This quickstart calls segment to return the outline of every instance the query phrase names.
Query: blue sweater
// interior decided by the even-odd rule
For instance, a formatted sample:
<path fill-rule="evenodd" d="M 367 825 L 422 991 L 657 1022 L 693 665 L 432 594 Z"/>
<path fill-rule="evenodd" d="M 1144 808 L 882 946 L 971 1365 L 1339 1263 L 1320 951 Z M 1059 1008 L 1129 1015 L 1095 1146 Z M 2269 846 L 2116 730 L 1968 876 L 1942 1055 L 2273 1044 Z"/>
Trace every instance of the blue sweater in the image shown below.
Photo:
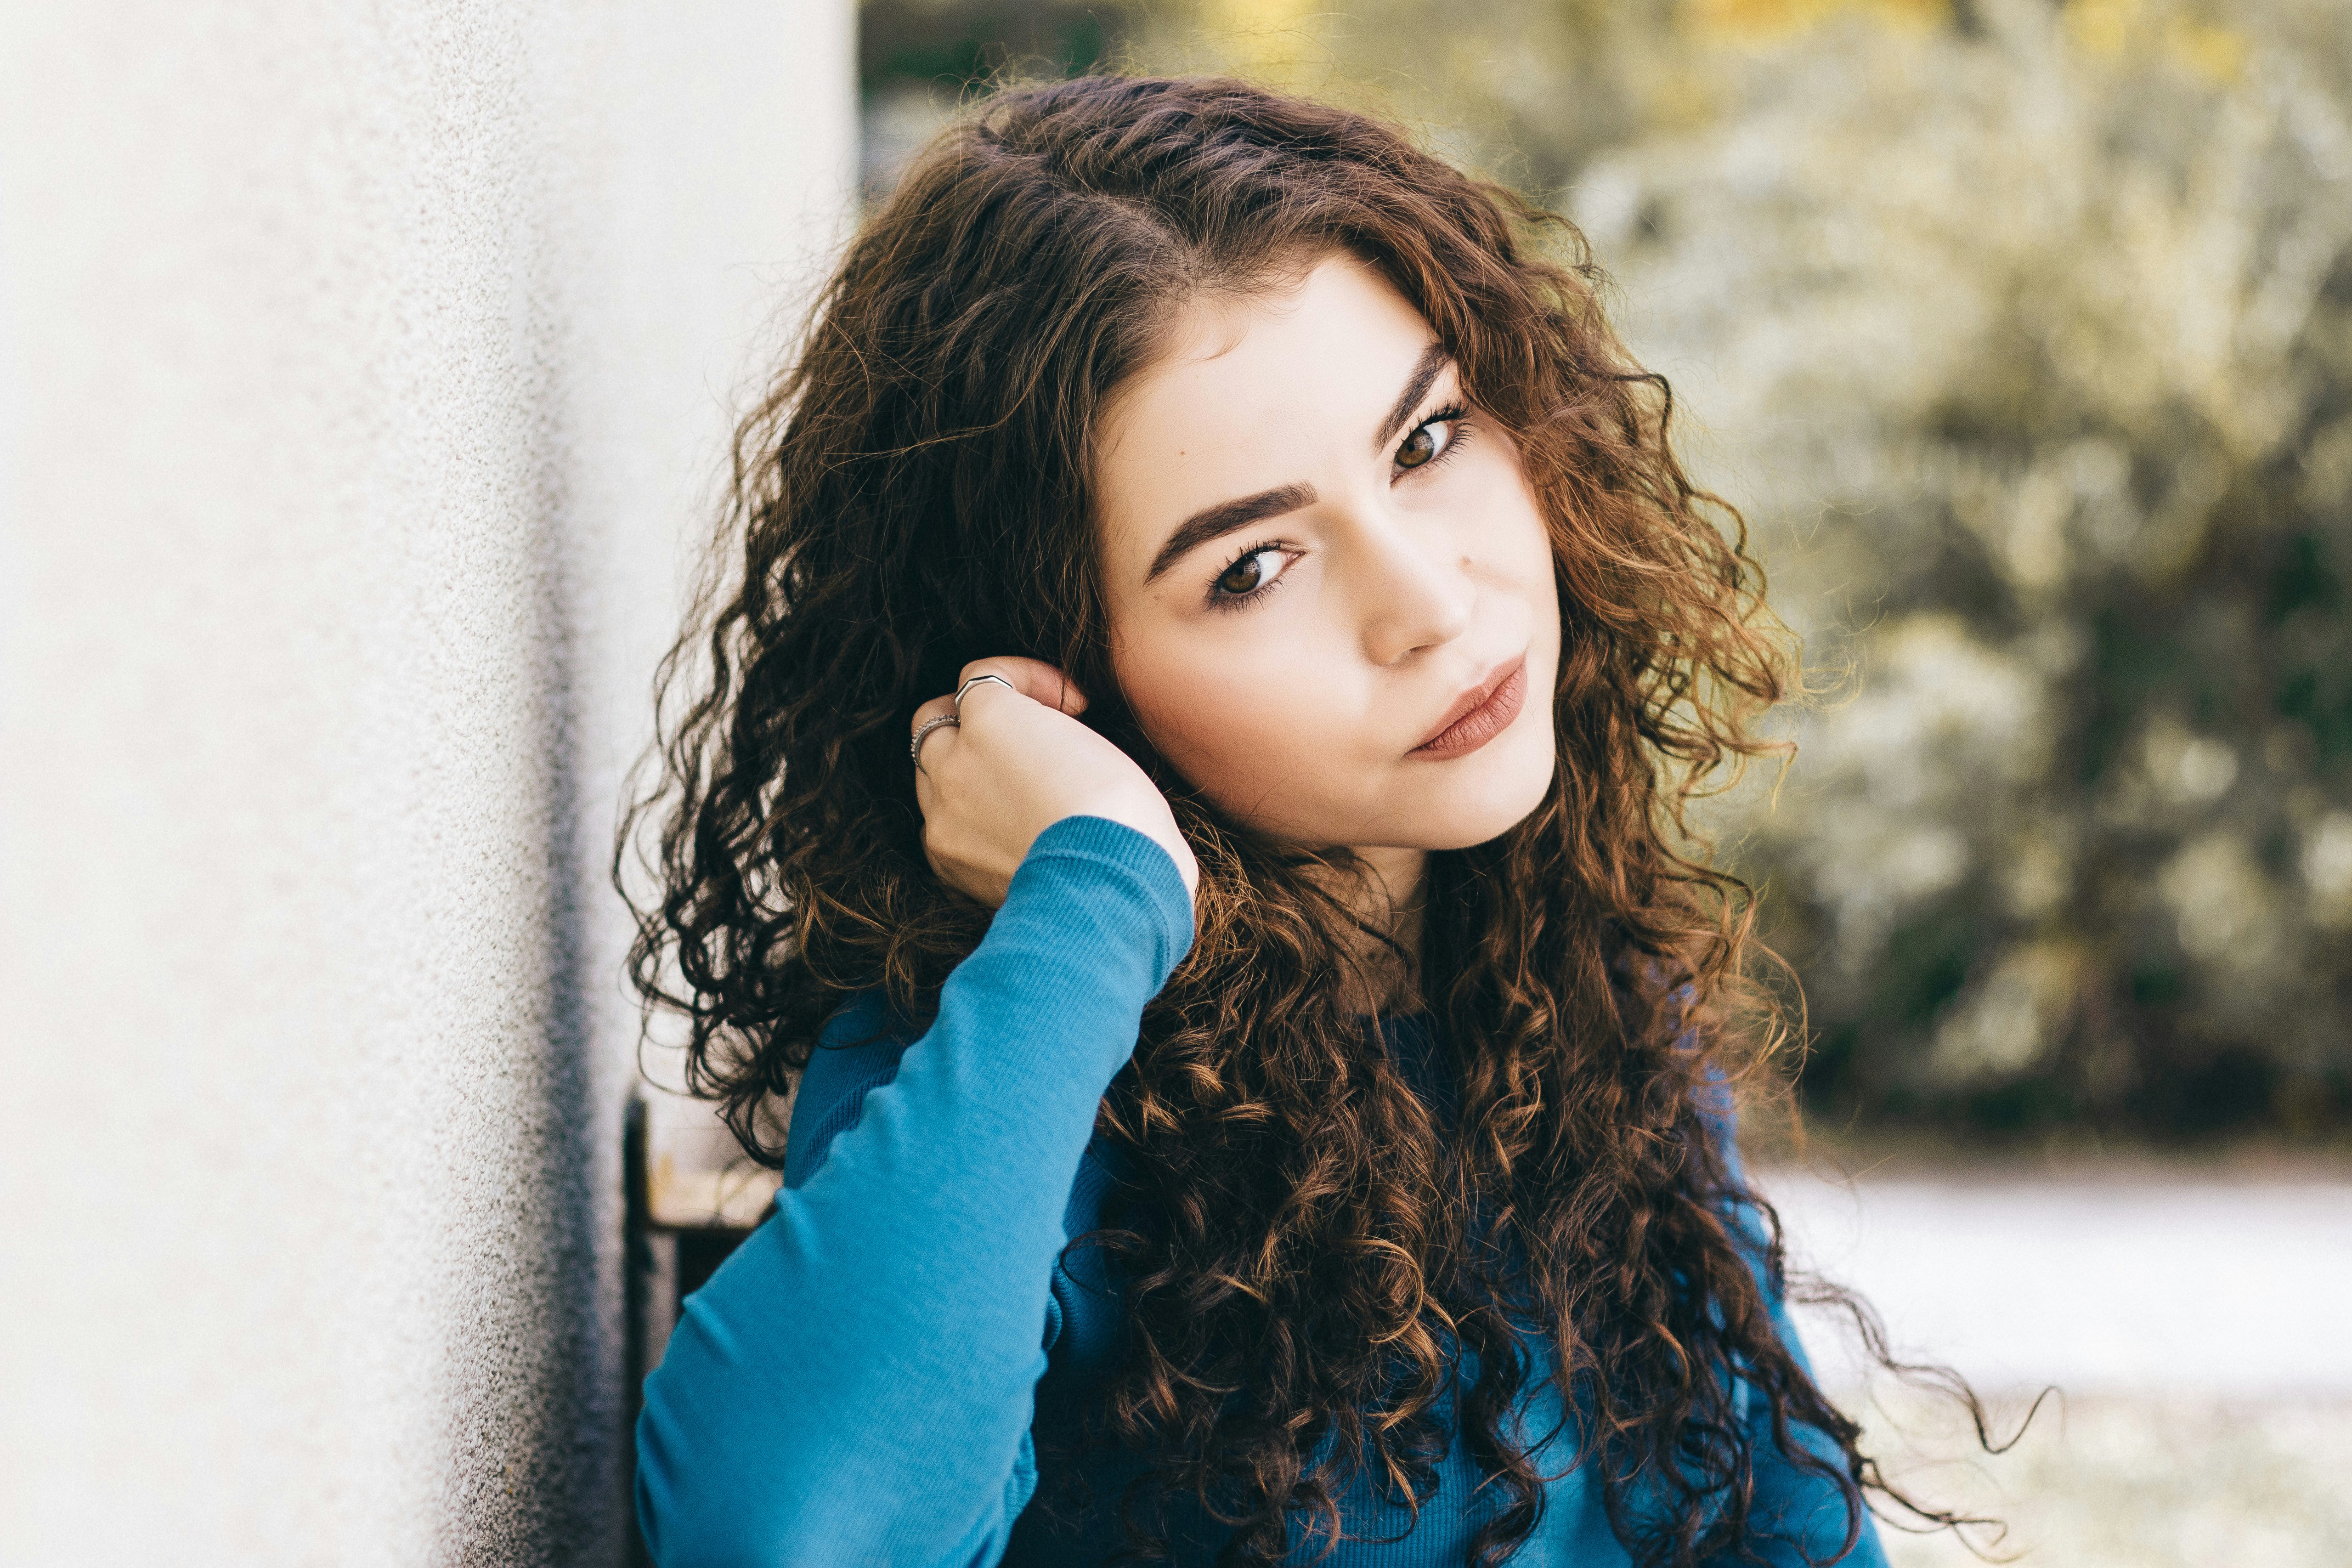
<path fill-rule="evenodd" d="M 910 1039 L 870 994 L 833 1019 L 796 1094 L 777 1210 L 686 1304 L 660 1365 L 646 1381 L 638 1436 L 638 1517 L 659 1568 L 855 1564 L 909 1568 L 1098 1564 L 1121 1543 L 1114 1505 L 1133 1461 L 1102 1452 L 1079 1459 L 1097 1505 L 1076 1520 L 1037 1508 L 1039 1437 L 1068 1431 L 1116 1364 L 1122 1306 L 1097 1252 L 1063 1247 L 1094 1225 L 1117 1156 L 1092 1135 L 1098 1100 L 1134 1047 L 1143 1009 L 1190 945 L 1191 904 L 1170 856 L 1140 833 L 1097 817 L 1071 817 L 1037 837 L 982 943 L 950 976 L 930 1029 Z M 1458 1562 L 1491 1501 L 1458 1438 L 1416 1526 L 1400 1539 L 1408 1514 L 1364 1487 L 1341 1498 L 1351 1538 L 1324 1561 L 1333 1568 L 1408 1568 Z M 1830 1559 L 1846 1522 L 1837 1490 L 1778 1458 L 1767 1436 L 1759 1445 L 1755 1519 L 1784 1538 L 1757 1544 L 1774 1565 Z M 1542 1522 L 1513 1563 L 1613 1568 L 1627 1563 L 1586 1468 L 1550 1482 Z M 1207 1563 L 1224 1536 L 1205 1521 L 1171 1510 L 1179 1563 Z M 1521 1418 L 1526 1434 L 1565 1428 L 1555 1387 L 1539 1380 Z M 1845 1568 L 1885 1568 L 1868 1521 Z M 1795 1333 L 1777 1300 L 1774 1320 L 1792 1348 Z"/>

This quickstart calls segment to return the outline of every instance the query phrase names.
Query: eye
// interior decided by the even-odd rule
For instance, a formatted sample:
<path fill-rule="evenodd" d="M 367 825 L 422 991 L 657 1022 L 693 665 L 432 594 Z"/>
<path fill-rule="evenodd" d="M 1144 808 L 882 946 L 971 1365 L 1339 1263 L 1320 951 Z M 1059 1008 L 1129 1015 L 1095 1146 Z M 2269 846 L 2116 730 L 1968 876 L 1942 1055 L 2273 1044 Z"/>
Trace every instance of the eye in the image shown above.
<path fill-rule="evenodd" d="M 1212 582 L 1209 602 L 1216 608 L 1236 608 L 1272 589 L 1287 565 L 1292 552 L 1278 545 L 1269 543 L 1254 546 L 1234 561 Z"/>
<path fill-rule="evenodd" d="M 1443 409 L 1423 421 L 1406 436 L 1392 458 L 1397 468 L 1407 470 L 1429 467 L 1451 454 L 1463 437 L 1460 426 L 1467 412 L 1458 405 Z"/>

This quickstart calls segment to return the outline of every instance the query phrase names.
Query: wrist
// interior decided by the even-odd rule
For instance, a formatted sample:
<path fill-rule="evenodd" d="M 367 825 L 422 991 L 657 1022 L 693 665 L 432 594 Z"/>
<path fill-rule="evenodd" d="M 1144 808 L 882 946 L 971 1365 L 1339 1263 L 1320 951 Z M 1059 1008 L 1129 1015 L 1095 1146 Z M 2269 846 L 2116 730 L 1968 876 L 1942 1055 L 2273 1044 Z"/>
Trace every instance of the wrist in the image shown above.
<path fill-rule="evenodd" d="M 1082 874 L 1090 880 L 1108 871 L 1137 894 L 1132 909 L 1171 946 L 1165 958 L 1170 967 L 1189 945 L 1194 932 L 1192 893 L 1198 874 L 1197 863 L 1179 834 L 1171 844 L 1130 822 L 1096 813 L 1076 813 L 1063 816 L 1036 837 L 1013 879 L 1013 889 L 1027 884 L 1062 884 L 1072 873 L 1071 862 L 1086 862 L 1095 868 Z M 1017 901 L 1011 888 L 1003 907 L 1010 910 Z"/>
<path fill-rule="evenodd" d="M 1092 819 L 1118 824 L 1150 841 L 1168 856 L 1183 885 L 1188 901 L 1196 892 L 1199 877 L 1198 862 L 1163 796 L 1147 785 L 1142 791 L 1092 792 L 1091 797 L 1055 811 L 1046 828 L 1034 837 L 1038 839 L 1076 819 Z"/>

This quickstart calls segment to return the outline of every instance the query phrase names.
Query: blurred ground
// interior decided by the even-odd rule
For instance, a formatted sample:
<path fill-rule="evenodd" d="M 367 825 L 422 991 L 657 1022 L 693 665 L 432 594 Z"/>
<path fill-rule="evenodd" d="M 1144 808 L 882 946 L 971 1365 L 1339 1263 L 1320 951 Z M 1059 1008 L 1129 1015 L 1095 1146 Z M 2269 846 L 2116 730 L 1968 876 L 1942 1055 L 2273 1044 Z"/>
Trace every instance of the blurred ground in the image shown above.
<path fill-rule="evenodd" d="M 1821 1373 L 1866 1426 L 1889 1473 L 1927 1502 L 2005 1521 L 2006 1539 L 1975 1538 L 2000 1556 L 2069 1568 L 2344 1568 L 2352 1549 L 2352 1345 L 2341 1331 L 2352 1288 L 2352 1175 L 2339 1167 L 2275 1161 L 2206 1170 L 2172 1165 L 2092 1167 L 2053 1176 L 1979 1164 L 1891 1175 L 1884 1167 L 1853 1178 L 1782 1166 L 1761 1178 L 1788 1225 L 1794 1261 L 1858 1289 L 1883 1315 L 1895 1352 L 1950 1363 L 1988 1398 L 1999 1438 L 2012 1436 L 2040 1388 L 2058 1389 L 2008 1454 L 1982 1454 L 1957 1405 L 1862 1370 L 1841 1323 L 1813 1311 L 1803 1328 Z M 1949 1532 L 1916 1538 L 1885 1531 L 1896 1568 L 1975 1562 Z"/>
<path fill-rule="evenodd" d="M 2352 1472 L 2352 1399 L 2297 1398 L 2238 1401 L 2192 1395 L 2079 1396 L 2039 1418 L 2012 1452 L 1997 1458 L 1964 1458 L 1969 1436 L 1944 1412 L 1897 1397 L 1864 1413 L 1871 1437 L 1894 1474 L 1940 1503 L 1963 1505 L 2007 1522 L 2005 1540 L 1977 1534 L 1995 1558 L 2054 1568 L 2341 1568 L 2352 1560 L 2352 1504 L 2344 1481 Z M 1894 1568 L 1955 1568 L 1981 1560 L 1948 1532 L 1909 1537 L 1881 1524 Z"/>

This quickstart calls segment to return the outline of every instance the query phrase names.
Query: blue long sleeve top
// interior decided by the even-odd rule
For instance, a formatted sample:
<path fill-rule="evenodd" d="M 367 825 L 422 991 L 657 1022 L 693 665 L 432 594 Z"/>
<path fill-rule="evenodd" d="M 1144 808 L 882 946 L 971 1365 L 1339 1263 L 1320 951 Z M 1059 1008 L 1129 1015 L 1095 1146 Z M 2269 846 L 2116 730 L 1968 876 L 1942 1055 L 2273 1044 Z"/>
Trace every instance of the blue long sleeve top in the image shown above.
<path fill-rule="evenodd" d="M 1191 944 L 1192 906 L 1171 857 L 1144 835 L 1099 817 L 1068 817 L 1036 838 L 984 939 L 945 984 L 933 1024 L 913 1038 L 870 994 L 832 1019 L 797 1090 L 776 1211 L 686 1303 L 658 1368 L 647 1378 L 637 1435 L 637 1508 L 644 1536 L 659 1568 L 870 1564 L 899 1568 L 1076 1567 L 1102 1563 L 1123 1543 L 1115 1505 L 1135 1461 L 1118 1453 L 1080 1454 L 1094 1506 L 1080 1513 L 1035 1508 L 1041 1450 L 1050 1457 L 1116 1365 L 1123 1319 L 1117 1284 L 1096 1250 L 1063 1248 L 1094 1225 L 1118 1157 L 1093 1136 L 1098 1100 L 1134 1047 L 1143 1009 Z M 1364 1485 L 1340 1498 L 1349 1534 L 1324 1561 L 1333 1568 L 1413 1568 L 1458 1562 L 1493 1499 L 1458 1438 L 1417 1521 Z M 1848 1514 L 1836 1487 L 1789 1463 L 1759 1441 L 1752 1517 L 1770 1532 L 1755 1549 L 1776 1566 L 1830 1562 L 1843 1541 Z M 1549 1482 L 1541 1524 L 1513 1563 L 1609 1568 L 1628 1564 L 1587 1465 Z M 1179 1563 L 1207 1563 L 1225 1535 L 1174 1505 L 1166 1520 Z M 1521 1429 L 1538 1436 L 1562 1425 L 1558 1392 L 1547 1379 L 1530 1394 Z M 1868 1519 L 1843 1568 L 1885 1568 Z M 1803 1352 L 1777 1296 L 1773 1321 L 1800 1359 Z M 1391 1036 L 1391 1048 L 1427 1050 L 1429 1042 Z"/>

